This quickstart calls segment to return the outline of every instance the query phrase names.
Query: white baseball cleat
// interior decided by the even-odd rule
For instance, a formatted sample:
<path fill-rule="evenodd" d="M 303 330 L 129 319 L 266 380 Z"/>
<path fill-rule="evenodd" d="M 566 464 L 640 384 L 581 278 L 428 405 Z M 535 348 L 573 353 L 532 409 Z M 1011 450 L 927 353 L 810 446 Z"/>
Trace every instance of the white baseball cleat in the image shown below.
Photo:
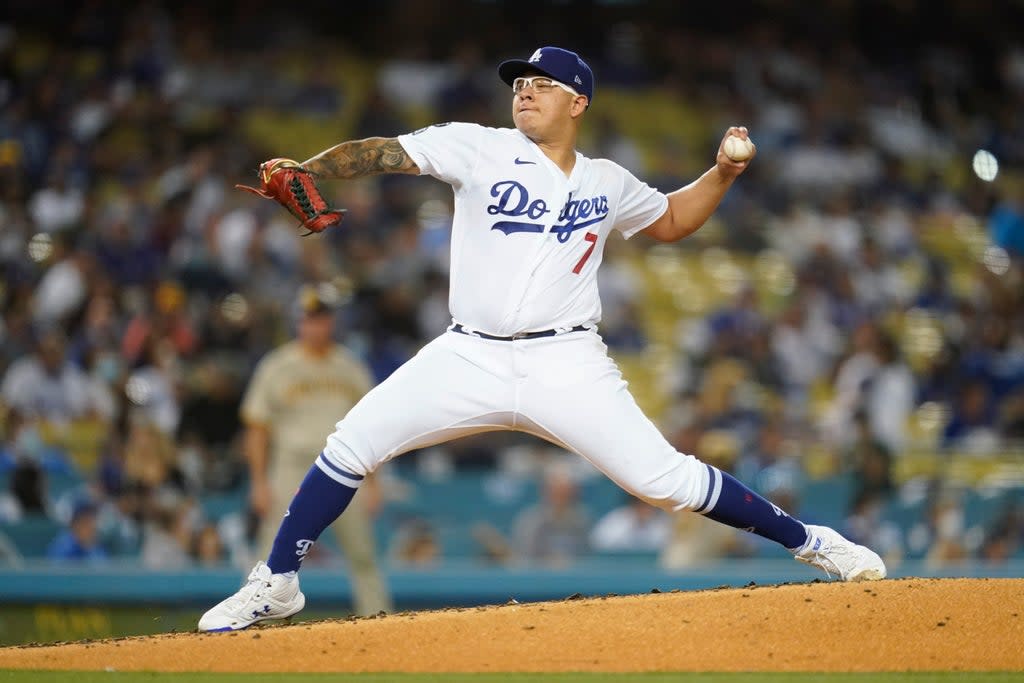
<path fill-rule="evenodd" d="M 837 576 L 844 581 L 867 581 L 884 579 L 887 573 L 884 562 L 875 552 L 864 546 L 853 543 L 829 527 L 810 525 L 805 525 L 808 532 L 808 541 L 794 556 L 796 560 L 815 566 L 825 571 L 828 576 Z"/>
<path fill-rule="evenodd" d="M 302 610 L 305 604 L 305 598 L 299 589 L 299 581 L 296 575 L 273 574 L 269 566 L 261 561 L 251 571 L 246 582 L 238 592 L 213 607 L 202 616 L 198 624 L 199 631 L 230 631 L 243 629 L 260 621 L 285 618 Z"/>

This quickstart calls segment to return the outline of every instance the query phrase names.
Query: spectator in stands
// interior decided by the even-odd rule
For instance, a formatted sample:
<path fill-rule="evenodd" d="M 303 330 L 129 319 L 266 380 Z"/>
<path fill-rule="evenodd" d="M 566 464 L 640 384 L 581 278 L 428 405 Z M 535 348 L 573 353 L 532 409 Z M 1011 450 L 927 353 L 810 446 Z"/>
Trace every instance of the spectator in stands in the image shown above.
<path fill-rule="evenodd" d="M 942 445 L 945 450 L 957 450 L 978 454 L 992 453 L 998 446 L 998 438 L 995 428 L 995 413 L 989 385 L 981 380 L 974 380 L 963 387 L 953 410 L 952 418 L 947 424 L 943 432 Z"/>
<path fill-rule="evenodd" d="M 0 393 L 6 406 L 17 410 L 27 418 L 37 418 L 61 424 L 95 413 L 96 407 L 92 402 L 88 380 L 84 373 L 65 359 L 65 334 L 58 328 L 50 328 L 40 334 L 35 354 L 16 360 L 8 369 L 0 386 Z"/>
<path fill-rule="evenodd" d="M 783 374 L 782 369 L 773 357 L 772 338 L 773 331 L 771 325 L 765 324 L 762 329 L 751 337 L 748 345 L 744 351 L 744 357 L 753 381 L 766 392 L 766 397 L 782 397 L 786 384 L 786 379 Z"/>
<path fill-rule="evenodd" d="M 229 359 L 212 356 L 198 364 L 193 373 L 182 407 L 182 416 L 176 437 L 183 450 L 182 466 L 193 486 L 205 490 L 228 490 L 240 483 L 245 473 L 244 461 L 236 455 L 240 450 L 237 443 L 241 428 L 239 413 L 241 402 L 241 388 Z"/>
<path fill-rule="evenodd" d="M 536 505 L 522 511 L 514 523 L 514 543 L 520 556 L 529 562 L 557 566 L 567 566 L 589 551 L 590 512 L 579 500 L 579 488 L 571 472 L 553 464 L 545 473 L 542 490 L 542 498 Z"/>
<path fill-rule="evenodd" d="M 624 353 L 635 353 L 643 351 L 647 347 L 648 341 L 643 329 L 640 311 L 636 305 L 629 303 L 618 308 L 616 316 L 609 319 L 605 318 L 602 335 L 604 342 L 611 348 Z"/>
<path fill-rule="evenodd" d="M 185 311 L 186 294 L 181 285 L 174 281 L 164 281 L 155 287 L 151 301 L 144 304 L 149 310 L 140 311 L 128 320 L 121 341 L 121 352 L 129 366 L 138 367 L 155 362 L 152 356 L 154 349 L 160 349 L 164 354 L 176 357 L 186 357 L 196 349 L 198 343 L 197 334 Z"/>
<path fill-rule="evenodd" d="M 687 159 L 693 157 L 688 152 L 687 145 L 684 139 L 675 135 L 667 135 L 655 145 L 654 156 L 648 176 L 650 185 L 664 192 L 670 192 L 679 187 L 684 186 L 695 173 L 686 168 Z"/>
<path fill-rule="evenodd" d="M 86 376 L 91 404 L 94 406 L 94 422 L 105 426 L 112 425 L 122 413 L 125 402 L 121 360 L 114 349 L 89 348 L 81 363 Z"/>
<path fill-rule="evenodd" d="M 1015 194 L 1007 191 L 1004 199 L 997 204 L 988 219 L 990 233 L 994 244 L 1001 246 L 1009 252 L 1014 258 L 1024 260 L 1024 183 L 1018 180 Z"/>
<path fill-rule="evenodd" d="M 140 556 L 140 561 L 143 567 L 156 570 L 181 569 L 191 564 L 192 532 L 191 506 L 184 501 L 171 498 L 167 502 L 154 506 L 149 515 L 149 519 L 144 528 Z"/>
<path fill-rule="evenodd" d="M 441 546 L 434 526 L 425 519 L 415 518 L 400 525 L 396 531 L 392 543 L 389 554 L 393 562 L 404 565 L 408 565 L 421 568 L 434 566 L 441 560 Z"/>
<path fill-rule="evenodd" d="M 145 420 L 168 436 L 173 436 L 181 418 L 180 392 L 177 360 L 166 338 L 148 336 L 136 365 L 128 377 L 125 388 L 128 399 L 134 404 L 134 411 L 145 417 Z"/>
<path fill-rule="evenodd" d="M 961 361 L 964 373 L 971 378 L 984 381 L 990 388 L 994 409 L 1016 386 L 1024 386 L 1024 350 L 1020 334 L 1013 326 L 1013 316 L 1018 310 L 1024 313 L 1024 296 L 1019 288 L 1005 286 L 1009 283 L 995 282 L 987 278 L 987 296 L 991 297 L 992 307 L 990 313 L 980 319 L 967 338 L 965 352 Z"/>
<path fill-rule="evenodd" d="M 36 348 L 36 339 L 28 309 L 28 302 L 31 296 L 31 283 L 26 274 L 17 274 L 18 264 L 7 269 L 0 260 L 0 276 L 7 284 L 4 304 L 0 309 L 0 373 L 6 373 L 14 361 L 31 356 Z"/>
<path fill-rule="evenodd" d="M 851 340 L 849 353 L 838 365 L 833 386 L 833 397 L 822 420 L 822 430 L 828 441 L 837 446 L 847 446 L 854 432 L 853 428 L 854 416 L 860 411 L 864 409 L 867 389 L 879 366 L 877 349 L 880 333 L 876 324 L 870 320 L 859 324 Z"/>
<path fill-rule="evenodd" d="M 406 129 L 407 125 L 402 119 L 400 112 L 378 85 L 374 84 L 366 96 L 365 104 L 355 125 L 356 137 L 361 138 L 380 136 L 394 136 Z"/>
<path fill-rule="evenodd" d="M 760 309 L 757 290 L 749 285 L 745 285 L 729 304 L 715 311 L 705 320 L 717 355 L 735 358 L 745 358 L 751 341 L 762 332 L 766 324 L 765 318 Z"/>
<path fill-rule="evenodd" d="M 87 298 L 96 274 L 95 262 L 91 253 L 75 244 L 71 236 L 61 235 L 53 239 L 53 265 L 46 270 L 38 284 L 34 293 L 32 305 L 33 319 L 35 324 L 40 327 L 48 327 L 66 324 L 72 317 L 77 315 Z"/>
<path fill-rule="evenodd" d="M 644 294 L 638 273 L 632 268 L 624 254 L 627 247 L 625 242 L 612 241 L 607 244 L 602 268 L 598 275 L 598 285 L 602 298 L 602 336 L 609 347 L 627 352 L 640 352 L 647 348 L 649 341 L 645 328 L 645 312 L 641 303 Z"/>
<path fill-rule="evenodd" d="M 661 550 L 670 538 L 672 526 L 672 518 L 662 510 L 632 496 L 626 496 L 624 504 L 611 510 L 599 519 L 590 533 L 590 547 L 598 552 L 615 553 L 647 552 L 655 553 Z"/>
<path fill-rule="evenodd" d="M 1004 563 L 1024 549 L 1024 506 L 1017 500 L 1012 500 L 1004 508 L 987 531 L 979 551 L 979 556 L 987 562 L 996 563 Z"/>
<path fill-rule="evenodd" d="M 892 306 L 905 304 L 911 293 L 906 278 L 900 270 L 902 263 L 888 259 L 879 244 L 871 237 L 865 237 L 860 246 L 859 252 L 852 273 L 852 281 L 858 302 L 865 310 L 874 315 L 881 314 Z"/>
<path fill-rule="evenodd" d="M 944 261 L 931 257 L 926 259 L 925 266 L 924 281 L 918 289 L 913 302 L 914 306 L 929 309 L 937 313 L 944 313 L 955 309 L 956 301 L 950 285 L 950 278 L 947 265 Z"/>
<path fill-rule="evenodd" d="M 216 525 L 207 522 L 192 536 L 191 555 L 195 563 L 203 567 L 216 567 L 222 564 L 226 558 L 225 548 Z"/>
<path fill-rule="evenodd" d="M 855 495 L 844 524 L 844 534 L 858 543 L 872 543 L 888 566 L 896 566 L 902 561 L 904 554 L 902 531 L 897 525 L 885 518 L 886 496 L 878 491 L 865 488 L 861 488 Z"/>
<path fill-rule="evenodd" d="M 1024 385 L 1006 398 L 999 420 L 999 427 L 1001 436 L 1011 448 L 1024 447 Z"/>
<path fill-rule="evenodd" d="M 18 462 L 10 472 L 8 485 L 10 490 L 0 493 L 0 523 L 15 523 L 26 517 L 49 515 L 45 490 L 46 486 L 45 472 L 35 461 L 23 460 Z"/>
<path fill-rule="evenodd" d="M 480 558 L 485 565 L 504 566 L 513 564 L 516 560 L 515 549 L 505 536 L 492 524 L 488 522 L 480 522 L 473 525 L 471 529 L 471 535 L 477 542 L 480 548 Z"/>
<path fill-rule="evenodd" d="M 8 409 L 4 431 L 6 439 L 0 443 L 0 473 L 16 468 L 23 463 L 30 463 L 44 471 L 53 473 L 70 474 L 75 473 L 75 467 L 66 450 L 56 444 L 48 443 L 44 438 L 45 426 L 40 419 L 26 418 L 18 409 Z"/>
<path fill-rule="evenodd" d="M 117 302 L 113 292 L 106 289 L 92 293 L 84 307 L 81 323 L 69 344 L 69 358 L 79 366 L 85 366 L 85 360 L 89 354 L 97 351 L 114 354 L 120 364 L 121 360 L 118 350 L 122 332 Z M 108 381 L 113 382 L 117 377 L 109 377 Z"/>
<path fill-rule="evenodd" d="M 960 495 L 947 491 L 934 498 L 927 512 L 926 522 L 930 537 L 925 557 L 926 564 L 932 568 L 942 567 L 963 562 L 969 557 L 965 536 L 966 526 L 965 513 Z"/>
<path fill-rule="evenodd" d="M 891 471 L 892 467 L 892 451 L 872 433 L 867 415 L 862 411 L 855 416 L 855 437 L 844 453 L 843 469 L 853 472 L 855 490 L 854 499 L 886 499 L 894 490 Z"/>
<path fill-rule="evenodd" d="M 893 453 L 901 453 L 906 445 L 906 430 L 908 422 L 915 406 L 916 384 L 913 374 L 902 358 L 896 340 L 889 334 L 880 331 L 875 348 L 877 366 L 866 384 L 862 408 L 866 412 L 873 435 Z"/>
<path fill-rule="evenodd" d="M 825 373 L 829 360 L 828 346 L 832 335 L 830 330 L 823 333 L 812 317 L 808 304 L 798 299 L 787 305 L 774 324 L 771 343 L 774 363 L 780 367 L 780 374 L 783 379 L 785 396 L 794 409 L 804 412 L 810 387 Z"/>
<path fill-rule="evenodd" d="M 139 414 L 135 414 L 130 420 L 129 430 L 124 447 L 123 481 L 126 488 L 140 492 L 143 498 L 141 516 L 146 517 L 147 502 L 156 505 L 157 497 L 179 495 L 186 491 L 186 480 L 179 466 L 177 450 L 173 441 L 155 425 Z"/>
<path fill-rule="evenodd" d="M 79 501 L 73 509 L 68 527 L 59 534 L 50 545 L 47 555 L 51 560 L 58 562 L 105 562 L 109 555 L 99 542 L 97 523 L 97 508 L 92 501 Z"/>
<path fill-rule="evenodd" d="M 119 488 L 116 494 L 106 493 L 105 498 L 99 503 L 98 524 L 100 543 L 112 556 L 136 558 L 140 549 L 142 536 L 141 522 L 149 500 L 145 500 L 146 493 L 135 486 L 134 488 Z"/>
<path fill-rule="evenodd" d="M 35 193 L 29 201 L 28 206 L 30 215 L 37 226 L 46 232 L 57 233 L 73 228 L 82 218 L 86 206 L 81 188 L 69 185 L 66 171 L 62 168 L 56 168 L 51 172 L 46 186 Z"/>
<path fill-rule="evenodd" d="M 743 450 L 733 465 L 738 478 L 751 483 L 754 490 L 768 498 L 784 509 L 797 509 L 795 495 L 802 485 L 804 477 L 799 458 L 799 453 L 793 451 L 793 443 L 787 439 L 779 417 L 774 417 L 766 420 L 758 431 L 756 440 L 751 447 Z"/>
<path fill-rule="evenodd" d="M 617 120 L 608 114 L 599 114 L 594 124 L 596 130 L 595 134 L 598 144 L 595 149 L 589 150 L 588 155 L 593 158 L 607 158 L 617 163 L 638 176 L 643 176 L 645 171 L 642 154 L 634 139 L 624 134 Z"/>
<path fill-rule="evenodd" d="M 739 441 L 739 448 L 746 449 L 751 447 L 755 440 L 760 425 L 761 417 L 759 410 L 745 395 L 750 390 L 749 367 L 746 363 L 730 357 L 720 355 L 709 361 L 701 378 L 698 400 L 699 418 L 703 426 L 708 429 L 730 431 Z"/>
<path fill-rule="evenodd" d="M 434 102 L 434 106 L 441 120 L 452 121 L 475 120 L 486 118 L 491 105 L 490 99 L 491 85 L 489 64 L 483 59 L 482 46 L 477 42 L 470 39 L 460 41 L 453 46 L 447 60 L 452 72 L 438 88 Z M 395 128 L 382 135 L 392 136 L 400 132 L 401 128 Z"/>
<path fill-rule="evenodd" d="M 96 260 L 105 276 L 120 288 L 151 283 L 159 276 L 162 257 L 151 242 L 148 232 L 138 231 L 134 223 L 142 217 L 134 214 L 126 201 L 119 204 L 106 207 L 101 214 L 103 220 L 96 232 L 95 239 Z"/>

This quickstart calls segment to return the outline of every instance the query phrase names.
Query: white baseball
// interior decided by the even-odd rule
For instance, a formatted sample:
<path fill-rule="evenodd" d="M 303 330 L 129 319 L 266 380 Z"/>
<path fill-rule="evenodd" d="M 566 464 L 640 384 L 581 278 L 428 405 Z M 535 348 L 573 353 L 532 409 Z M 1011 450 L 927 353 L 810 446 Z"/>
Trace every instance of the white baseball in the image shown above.
<path fill-rule="evenodd" d="M 730 135 L 725 141 L 723 145 L 723 151 L 731 160 L 738 161 L 742 161 L 746 160 L 752 156 L 754 149 L 753 143 L 748 139 L 744 139 L 734 135 Z"/>

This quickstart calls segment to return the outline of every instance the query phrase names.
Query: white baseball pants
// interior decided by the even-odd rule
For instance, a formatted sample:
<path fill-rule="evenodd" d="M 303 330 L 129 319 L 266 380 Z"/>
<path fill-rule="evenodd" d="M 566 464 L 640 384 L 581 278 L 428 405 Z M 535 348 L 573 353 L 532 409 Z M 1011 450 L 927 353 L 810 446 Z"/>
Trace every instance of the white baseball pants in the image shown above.
<path fill-rule="evenodd" d="M 591 330 L 535 339 L 510 341 L 489 340 L 449 331 L 434 340 L 354 406 L 327 439 L 323 457 L 341 470 L 362 476 L 375 470 L 380 464 L 407 451 L 485 431 L 514 430 L 530 433 L 582 456 L 626 491 L 660 508 L 671 510 L 714 508 L 716 488 L 711 469 L 692 456 L 677 452 L 636 404 L 600 336 Z M 338 477 L 329 467 L 320 466 L 327 476 Z"/>

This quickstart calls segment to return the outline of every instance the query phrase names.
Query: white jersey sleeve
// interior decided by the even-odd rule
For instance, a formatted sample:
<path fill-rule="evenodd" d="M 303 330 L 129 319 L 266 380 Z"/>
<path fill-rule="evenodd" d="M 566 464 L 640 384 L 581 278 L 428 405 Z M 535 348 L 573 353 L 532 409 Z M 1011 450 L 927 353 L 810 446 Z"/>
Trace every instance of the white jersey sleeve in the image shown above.
<path fill-rule="evenodd" d="M 459 188 L 472 177 L 479 161 L 484 128 L 476 124 L 454 122 L 438 124 L 423 128 L 411 133 L 398 136 L 398 141 L 423 174 L 432 176 Z"/>
<path fill-rule="evenodd" d="M 650 225 L 663 215 L 668 207 L 668 199 L 666 195 L 643 182 L 627 171 L 623 170 L 623 185 L 614 227 L 620 231 L 627 239 Z"/>

